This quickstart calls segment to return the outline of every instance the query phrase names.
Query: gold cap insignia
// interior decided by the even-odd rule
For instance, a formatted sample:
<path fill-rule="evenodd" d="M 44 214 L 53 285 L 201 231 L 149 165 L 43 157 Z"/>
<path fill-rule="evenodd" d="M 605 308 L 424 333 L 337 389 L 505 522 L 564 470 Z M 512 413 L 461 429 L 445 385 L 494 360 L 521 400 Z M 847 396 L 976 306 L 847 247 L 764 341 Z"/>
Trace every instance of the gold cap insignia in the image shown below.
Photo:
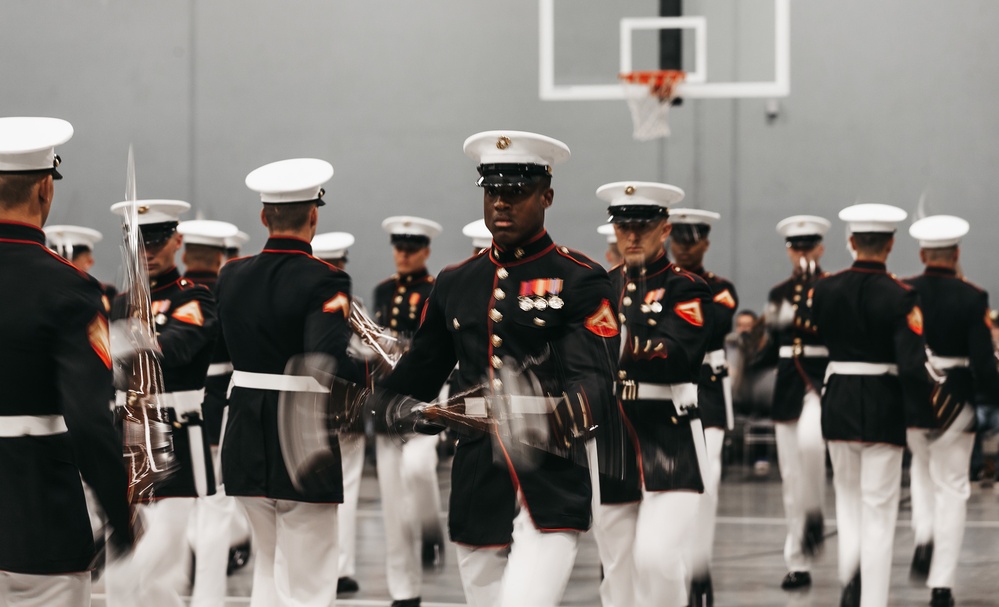
<path fill-rule="evenodd" d="M 144 214 L 148 212 L 150 207 L 146 206 L 139 206 L 137 210 L 138 214 Z"/>
<path fill-rule="evenodd" d="M 505 136 L 501 136 L 496 143 L 496 147 L 501 150 L 507 149 L 511 144 L 511 140 Z"/>
<path fill-rule="evenodd" d="M 635 189 L 634 187 L 630 185 L 626 187 L 624 191 L 625 195 L 631 196 L 635 193 Z"/>

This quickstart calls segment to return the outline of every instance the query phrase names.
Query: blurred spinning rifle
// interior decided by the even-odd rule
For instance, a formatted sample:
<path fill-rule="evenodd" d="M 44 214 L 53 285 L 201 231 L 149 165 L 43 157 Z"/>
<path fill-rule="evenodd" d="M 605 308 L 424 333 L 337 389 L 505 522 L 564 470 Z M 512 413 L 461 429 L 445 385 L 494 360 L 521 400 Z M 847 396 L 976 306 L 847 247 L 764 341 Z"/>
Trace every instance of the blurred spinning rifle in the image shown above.
<path fill-rule="evenodd" d="M 113 339 L 120 347 L 111 349 L 115 357 L 117 384 L 125 394 L 117 414 L 122 422 L 123 454 L 128 476 L 128 499 L 131 504 L 154 496 L 156 486 L 161 484 L 178 468 L 172 438 L 172 429 L 166 408 L 162 406 L 163 376 L 158 358 L 145 253 L 137 217 L 138 211 L 133 153 L 129 148 L 125 199 L 133 204 L 124 218 L 122 248 L 125 292 L 115 306 L 123 314 L 114 324 Z"/>

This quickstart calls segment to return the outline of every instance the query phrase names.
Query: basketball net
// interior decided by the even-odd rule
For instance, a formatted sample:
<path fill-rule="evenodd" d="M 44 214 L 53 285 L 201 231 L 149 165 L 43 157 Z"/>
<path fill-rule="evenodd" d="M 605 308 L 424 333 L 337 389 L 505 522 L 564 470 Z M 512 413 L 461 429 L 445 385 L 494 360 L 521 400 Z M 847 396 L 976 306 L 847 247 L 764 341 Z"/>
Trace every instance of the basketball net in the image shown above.
<path fill-rule="evenodd" d="M 659 71 L 633 72 L 619 75 L 623 83 L 625 98 L 629 107 L 633 123 L 633 136 L 635 140 L 644 141 L 670 136 L 668 120 L 669 110 L 676 96 L 676 88 L 685 78 L 685 72 L 678 70 L 663 70 Z"/>

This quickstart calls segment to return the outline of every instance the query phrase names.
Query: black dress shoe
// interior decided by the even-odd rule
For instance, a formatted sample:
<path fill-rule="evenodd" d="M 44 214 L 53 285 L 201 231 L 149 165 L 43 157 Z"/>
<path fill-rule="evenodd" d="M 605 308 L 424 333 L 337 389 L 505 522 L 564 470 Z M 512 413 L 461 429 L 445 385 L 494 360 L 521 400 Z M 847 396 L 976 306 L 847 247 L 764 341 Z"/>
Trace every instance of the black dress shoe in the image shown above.
<path fill-rule="evenodd" d="M 807 513 L 804 529 L 801 548 L 804 554 L 808 556 L 814 556 L 821 552 L 825 537 L 824 534 L 824 521 L 822 513 L 819 511 Z"/>
<path fill-rule="evenodd" d="M 691 582 L 690 596 L 689 601 L 689 607 L 713 607 L 713 588 L 710 574 L 707 573 L 694 576 Z"/>
<path fill-rule="evenodd" d="M 925 583 L 929 573 L 931 565 L 933 550 L 933 542 L 925 544 L 919 545 L 915 549 L 910 570 L 910 581 L 917 583 Z"/>
<path fill-rule="evenodd" d="M 950 588 L 932 588 L 930 607 L 953 607 L 955 604 Z"/>
<path fill-rule="evenodd" d="M 230 547 L 227 569 L 227 576 L 246 565 L 249 559 L 251 551 L 250 541 L 231 548 Z"/>
<path fill-rule="evenodd" d="M 421 554 L 423 568 L 433 570 L 439 570 L 443 568 L 444 560 L 444 546 L 441 537 L 432 537 L 423 539 Z"/>
<path fill-rule="evenodd" d="M 861 593 L 861 579 L 859 570 L 844 588 L 841 597 L 840 607 L 860 607 Z"/>
<path fill-rule="evenodd" d="M 411 598 L 412 599 L 396 600 L 392 601 L 391 607 L 420 607 L 421 603 L 421 597 Z"/>
<path fill-rule="evenodd" d="M 350 577 L 339 577 L 337 584 L 337 594 L 355 593 L 359 591 L 359 585 L 357 581 Z"/>
<path fill-rule="evenodd" d="M 793 590 L 810 587 L 812 582 L 809 572 L 796 571 L 792 571 L 785 576 L 781 584 L 781 588 L 784 590 Z"/>

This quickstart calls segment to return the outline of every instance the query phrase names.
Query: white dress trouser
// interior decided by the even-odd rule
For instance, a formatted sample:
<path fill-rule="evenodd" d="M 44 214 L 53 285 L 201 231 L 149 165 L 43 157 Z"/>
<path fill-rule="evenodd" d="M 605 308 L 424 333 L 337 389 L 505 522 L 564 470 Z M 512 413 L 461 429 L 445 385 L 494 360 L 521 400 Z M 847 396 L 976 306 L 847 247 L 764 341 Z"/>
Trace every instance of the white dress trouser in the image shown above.
<path fill-rule="evenodd" d="M 417 435 L 410 437 L 401 447 L 388 436 L 378 434 L 376 441 L 377 471 L 383 511 L 386 539 L 386 571 L 389 594 L 394 601 L 420 597 L 422 576 L 421 551 L 422 539 L 421 521 L 432 516 L 439 525 L 440 497 L 436 471 L 438 438 L 434 436 Z"/>
<path fill-rule="evenodd" d="M 690 552 L 689 545 L 692 540 L 700 540 L 693 530 L 703 504 L 701 494 L 685 491 L 655 492 L 643 491 L 642 502 L 616 505 L 602 505 L 594 529 L 595 537 L 604 571 L 604 579 L 599 587 L 603 607 L 649 606 L 654 607 L 683 607 L 687 605 L 687 573 L 684 559 Z"/>
<path fill-rule="evenodd" d="M 187 532 L 196 498 L 171 497 L 140 505 L 144 528 L 144 533 L 130 555 L 108 563 L 105 576 L 107 595 L 108 607 L 179 607 L 184 605 L 181 595 L 189 582 L 190 554 Z"/>
<path fill-rule="evenodd" d="M 974 433 L 962 431 L 973 416 L 972 407 L 966 406 L 949 429 L 934 441 L 929 441 L 925 430 L 911 429 L 907 431 L 907 442 L 912 453 L 911 468 L 912 524 L 916 545 L 932 542 L 934 546 L 927 588 L 950 588 L 954 587 L 956 570 L 965 528 L 967 501 L 970 495 L 969 469 L 971 453 L 974 445 Z"/>
<path fill-rule="evenodd" d="M 802 552 L 802 541 L 807 512 L 821 511 L 824 501 L 825 479 L 825 443 L 822 437 L 821 424 L 821 405 L 819 395 L 810 390 L 805 393 L 802 412 L 797 421 L 775 423 L 775 438 L 782 484 L 783 501 L 788 528 L 784 549 L 784 558 L 788 571 L 809 572 L 811 567 L 811 559 Z"/>
<path fill-rule="evenodd" d="M 885 607 L 888 603 L 894 537 L 899 501 L 903 448 L 891 444 L 829 441 L 828 446 L 834 472 L 839 546 L 839 579 L 845 586 L 859 569 L 861 580 L 861 607 Z"/>
<path fill-rule="evenodd" d="M 335 604 L 338 560 L 337 547 L 337 504 L 320 504 L 255 497 L 237 497 L 238 501 L 245 511 L 250 523 L 255 558 L 251 607 L 331 607 Z"/>
<path fill-rule="evenodd" d="M 469 607 L 556 607 L 560 602 L 571 573 L 576 557 L 579 533 L 574 531 L 560 532 L 542 532 L 536 528 L 526 508 L 522 507 L 514 521 L 513 542 L 509 547 L 485 548 L 457 545 L 459 572 Z"/>
<path fill-rule="evenodd" d="M 91 572 L 54 575 L 37 575 L 0 571 L 0 607 L 77 607 L 91 605 Z"/>
<path fill-rule="evenodd" d="M 705 482 L 704 492 L 701 496 L 698 511 L 694 536 L 695 540 L 688 543 L 690 553 L 688 560 L 691 576 L 700 576 L 708 573 L 712 554 L 716 523 L 720 483 L 722 471 L 722 453 L 726 431 L 722 428 L 706 427 L 704 433 L 708 463 L 708 477 Z"/>
<path fill-rule="evenodd" d="M 364 459 L 365 434 L 361 433 L 343 433 L 338 436 L 342 463 L 344 501 L 338 508 L 339 564 L 338 571 L 340 577 L 353 577 L 356 573 L 356 528 L 357 510 Z"/>

